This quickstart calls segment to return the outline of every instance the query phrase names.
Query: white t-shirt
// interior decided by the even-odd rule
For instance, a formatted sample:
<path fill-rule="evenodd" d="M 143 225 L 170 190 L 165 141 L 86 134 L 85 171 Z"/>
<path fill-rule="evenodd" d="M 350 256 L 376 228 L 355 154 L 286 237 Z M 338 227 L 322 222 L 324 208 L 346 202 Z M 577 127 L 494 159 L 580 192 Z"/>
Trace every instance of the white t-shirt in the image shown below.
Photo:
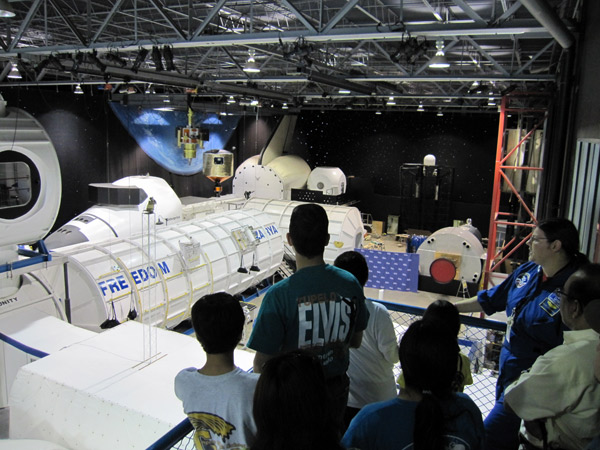
<path fill-rule="evenodd" d="M 199 373 L 196 368 L 187 368 L 178 373 L 175 379 L 174 387 L 176 396 L 182 400 L 184 410 L 195 429 L 194 440 L 197 448 L 207 448 L 207 444 L 211 444 L 216 448 L 221 448 L 225 443 L 227 448 L 243 449 L 251 447 L 256 431 L 256 427 L 252 413 L 254 391 L 260 375 L 246 372 L 236 367 L 232 372 L 216 376 L 208 376 Z"/>
<path fill-rule="evenodd" d="M 367 327 L 364 332 L 360 348 L 350 348 L 350 361 L 347 373 L 350 379 L 350 390 L 348 402 L 348 407 L 361 408 L 367 404 L 391 399 L 397 395 L 396 386 L 393 371 L 394 364 L 398 362 L 398 351 L 397 340 L 392 321 L 386 308 L 382 305 L 367 299 L 365 303 L 370 315 Z"/>

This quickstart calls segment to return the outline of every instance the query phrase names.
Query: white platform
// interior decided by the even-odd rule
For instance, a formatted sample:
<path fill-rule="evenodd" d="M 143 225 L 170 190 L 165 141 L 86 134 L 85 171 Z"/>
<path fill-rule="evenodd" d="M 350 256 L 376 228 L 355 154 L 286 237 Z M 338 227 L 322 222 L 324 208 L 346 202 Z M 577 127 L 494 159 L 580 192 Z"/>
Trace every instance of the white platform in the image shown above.
<path fill-rule="evenodd" d="M 174 394 L 173 381 L 179 370 L 192 366 L 198 367 L 205 363 L 205 355 L 197 341 L 191 337 L 162 329 L 148 328 L 137 322 L 127 322 L 118 326 L 22 367 L 19 372 L 10 393 L 10 438 L 45 439 L 71 449 L 142 449 L 148 446 L 185 418 L 181 402 Z M 157 358 L 150 364 L 144 363 L 144 335 L 149 342 L 151 335 L 156 336 Z M 239 349 L 235 356 L 237 365 L 246 371 L 252 366 L 253 354 Z"/>

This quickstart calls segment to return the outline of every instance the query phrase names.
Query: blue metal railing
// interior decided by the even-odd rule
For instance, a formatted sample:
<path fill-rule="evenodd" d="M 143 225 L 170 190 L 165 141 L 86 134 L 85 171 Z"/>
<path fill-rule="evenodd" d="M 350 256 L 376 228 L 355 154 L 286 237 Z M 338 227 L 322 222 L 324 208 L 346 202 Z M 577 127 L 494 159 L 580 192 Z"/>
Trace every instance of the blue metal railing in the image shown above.
<path fill-rule="evenodd" d="M 463 326 L 459 340 L 461 347 L 469 349 L 468 355 L 472 362 L 473 384 L 465 387 L 465 391 L 475 402 L 479 407 L 484 417 L 491 408 L 495 400 L 495 389 L 497 373 L 497 357 L 506 327 L 505 323 L 461 315 L 460 319 Z M 147 449 L 150 450 L 165 450 L 169 449 L 190 450 L 194 449 L 193 437 L 194 431 L 189 421 L 186 419 Z M 422 316 L 425 310 L 424 308 L 405 305 L 372 299 L 373 301 L 381 303 L 387 308 L 394 323 L 397 335 L 399 339 L 408 325 Z M 400 371 L 399 364 L 396 368 L 396 376 Z"/>

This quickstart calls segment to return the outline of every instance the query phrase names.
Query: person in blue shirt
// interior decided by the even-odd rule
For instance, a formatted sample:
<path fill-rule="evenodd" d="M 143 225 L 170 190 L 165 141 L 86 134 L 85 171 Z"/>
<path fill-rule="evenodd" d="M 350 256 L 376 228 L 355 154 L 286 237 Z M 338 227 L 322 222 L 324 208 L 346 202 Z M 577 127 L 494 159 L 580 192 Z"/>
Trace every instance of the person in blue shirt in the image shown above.
<path fill-rule="evenodd" d="M 483 450 L 485 446 L 484 430 L 481 411 L 466 394 L 455 392 L 454 387 L 463 375 L 456 369 L 459 356 L 459 348 L 455 334 L 447 327 L 434 320 L 419 320 L 410 325 L 400 342 L 399 357 L 406 384 L 395 399 L 370 404 L 362 408 L 352 421 L 342 440 L 342 444 L 347 448 L 356 448 L 362 450 L 445 450 L 451 448 L 467 450 Z"/>
<path fill-rule="evenodd" d="M 505 310 L 507 318 L 507 329 L 499 359 L 499 374 L 496 389 L 496 403 L 484 421 L 488 450 L 516 450 L 520 444 L 518 439 L 520 420 L 515 414 L 504 408 L 504 389 L 518 378 L 521 372 L 530 368 L 538 357 L 563 342 L 563 328 L 560 312 L 560 298 L 557 291 L 564 286 L 567 279 L 582 265 L 588 262 L 587 257 L 579 252 L 579 236 L 576 227 L 568 219 L 554 218 L 539 222 L 528 241 L 530 261 L 519 266 L 504 282 L 487 290 L 480 291 L 476 297 L 455 303 L 460 312 L 484 312 L 489 315 Z"/>

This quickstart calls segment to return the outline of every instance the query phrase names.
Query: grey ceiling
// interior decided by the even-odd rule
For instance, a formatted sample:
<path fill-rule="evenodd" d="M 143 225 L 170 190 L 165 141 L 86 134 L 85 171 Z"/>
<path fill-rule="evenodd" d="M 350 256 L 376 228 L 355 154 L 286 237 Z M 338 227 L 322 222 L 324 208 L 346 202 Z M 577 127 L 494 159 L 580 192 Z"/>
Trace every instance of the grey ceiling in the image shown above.
<path fill-rule="evenodd" d="M 421 101 L 427 109 L 449 109 L 497 110 L 490 99 L 509 91 L 551 91 L 559 73 L 560 62 L 577 23 L 582 0 L 295 0 L 263 1 L 257 0 L 204 2 L 180 0 L 114 0 L 110 1 L 44 0 L 12 0 L 15 18 L 0 20 L 0 60 L 4 64 L 0 85 L 72 85 L 76 83 L 102 85 L 108 80 L 117 96 L 126 81 L 139 94 L 129 97 L 140 102 L 160 101 L 160 95 L 143 94 L 150 82 L 156 94 L 191 94 L 194 100 L 220 106 L 233 94 L 237 100 L 259 100 L 261 106 L 280 108 L 285 101 L 291 107 L 330 109 L 415 109 Z M 445 54 L 451 65 L 446 69 L 434 69 L 427 65 L 436 52 L 435 41 L 443 41 Z M 172 51 L 174 68 L 158 71 L 152 48 L 165 66 L 165 45 Z M 242 70 L 252 51 L 261 72 L 252 75 Z M 150 50 L 138 69 L 133 66 L 141 48 Z M 8 78 L 11 65 L 17 63 L 22 79 Z M 347 85 L 351 94 L 339 94 L 339 88 Z M 393 95 L 395 105 L 385 106 Z"/>

